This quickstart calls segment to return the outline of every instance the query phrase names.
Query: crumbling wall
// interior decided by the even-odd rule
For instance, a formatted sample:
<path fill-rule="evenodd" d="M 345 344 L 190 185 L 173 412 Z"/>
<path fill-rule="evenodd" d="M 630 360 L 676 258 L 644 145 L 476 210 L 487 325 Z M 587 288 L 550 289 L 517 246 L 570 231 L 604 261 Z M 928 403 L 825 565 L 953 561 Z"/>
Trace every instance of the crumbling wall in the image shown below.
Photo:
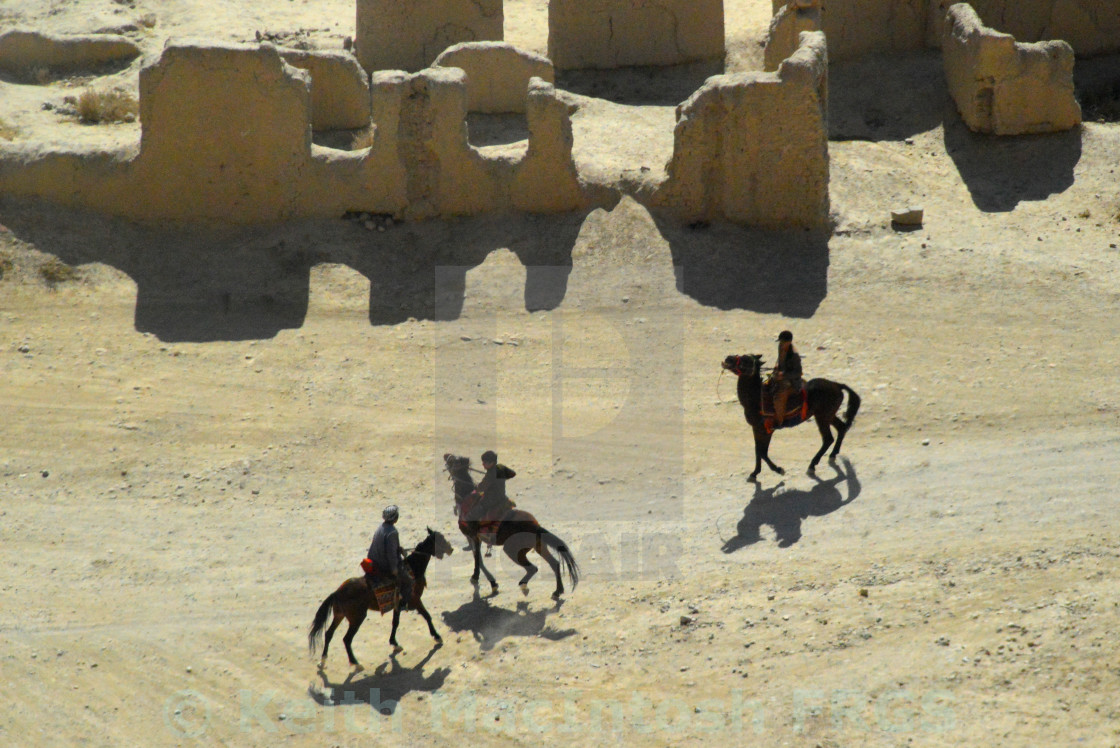
<path fill-rule="evenodd" d="M 529 140 L 527 153 L 516 169 L 511 185 L 511 201 L 514 208 L 527 212 L 553 213 L 573 210 L 587 206 L 588 201 L 580 182 L 572 156 L 573 138 L 571 119 L 568 104 L 559 98 L 552 83 L 535 76 L 529 82 L 526 113 L 529 132 Z"/>
<path fill-rule="evenodd" d="M 873 54 L 905 54 L 928 47 L 939 48 L 944 34 L 945 15 L 949 7 L 960 0 L 771 0 L 775 17 L 788 6 L 820 8 L 821 26 L 828 40 L 830 58 L 834 61 L 847 61 Z M 1056 39 L 1068 42 L 1078 56 L 1120 52 L 1120 3 L 1115 0 L 973 0 L 972 4 L 985 25 L 1027 42 Z"/>
<path fill-rule="evenodd" d="M 550 83 L 554 81 L 554 71 L 551 61 L 544 57 L 501 42 L 474 42 L 455 45 L 441 53 L 434 63 L 434 67 L 455 67 L 464 70 L 467 76 L 467 107 L 470 112 L 495 113 L 525 113 L 527 93 L 530 79 L 535 77 Z"/>
<path fill-rule="evenodd" d="M 668 178 L 652 197 L 653 206 L 665 209 L 683 221 L 724 220 L 768 228 L 804 227 L 818 229 L 828 225 L 827 51 L 823 32 L 802 32 L 798 49 L 780 64 L 778 71 L 714 76 L 678 108 L 673 157 L 667 165 Z"/>
<path fill-rule="evenodd" d="M 1060 40 L 1067 42 L 1079 57 L 1120 52 L 1120 3 L 1115 0 L 971 0 L 971 4 L 984 25 L 1011 35 L 1021 42 Z M 943 35 L 946 11 L 959 0 L 929 0 L 931 7 L 929 40 L 931 45 L 939 44 Z"/>
<path fill-rule="evenodd" d="M 357 0 L 355 50 L 357 58 L 366 71 L 393 69 L 415 72 L 430 66 L 441 52 L 450 46 L 463 42 L 486 41 L 501 41 L 504 37 L 504 17 L 503 0 Z"/>
<path fill-rule="evenodd" d="M 21 74 L 40 69 L 56 72 L 63 72 L 94 67 L 108 63 L 129 61 L 139 56 L 141 52 L 137 45 L 124 36 L 105 34 L 75 35 L 58 35 L 20 29 L 12 29 L 0 33 L 0 70 L 12 73 Z"/>
<path fill-rule="evenodd" d="M 799 45 L 800 33 L 806 31 L 819 31 L 822 27 L 820 8 L 816 0 L 795 0 L 783 6 L 776 8 L 769 27 L 764 53 L 764 71 L 775 72 L 782 62 L 795 52 Z"/>
<path fill-rule="evenodd" d="M 1013 37 L 986 27 L 970 5 L 958 2 L 949 9 L 945 24 L 942 45 L 944 67 L 949 90 L 965 122 L 973 131 L 1006 135 L 1063 131 L 1081 123 L 1081 111 L 1074 95 L 1073 79 L 1074 51 L 1065 41 L 1017 43 Z"/>
<path fill-rule="evenodd" d="M 467 112 L 467 76 L 460 68 L 431 68 L 415 74 L 385 73 L 374 75 L 375 101 L 378 109 L 400 101 L 396 145 L 400 162 L 405 165 L 407 206 L 402 214 L 409 219 L 478 214 L 512 209 L 543 213 L 561 212 L 586 207 L 588 200 L 579 183 L 572 157 L 572 132 L 568 106 L 557 95 L 553 85 L 535 77 L 528 86 L 526 116 L 530 132 L 526 151 L 516 155 L 507 153 L 488 158 L 470 144 L 465 119 Z"/>
<path fill-rule="evenodd" d="M 861 58 L 869 54 L 900 54 L 922 49 L 926 43 L 930 0 L 773 0 L 773 11 L 776 18 L 788 5 L 803 11 L 816 10 L 820 15 L 820 27 L 824 32 L 828 41 L 828 53 L 831 61 L 843 61 Z M 776 56 L 775 63 L 783 59 Z"/>
<path fill-rule="evenodd" d="M 210 220 L 227 223 L 254 223 L 310 217 L 337 217 L 348 211 L 387 213 L 411 220 L 512 210 L 552 212 L 580 209 L 588 204 L 571 159 L 572 133 L 568 108 L 550 84 L 536 77 L 529 82 L 526 113 L 530 135 L 524 150 L 512 148 L 490 157 L 469 144 L 466 120 L 467 85 L 465 72 L 457 68 L 433 68 L 414 74 L 389 70 L 373 75 L 368 116 L 374 124 L 372 146 L 352 152 L 317 147 L 310 142 L 311 81 L 308 72 L 286 64 L 274 46 L 170 43 L 157 62 L 141 70 L 140 91 L 141 133 L 139 153 L 44 153 L 31 147 L 0 145 L 0 194 L 38 197 L 69 206 L 82 207 L 142 220 Z"/>
<path fill-rule="evenodd" d="M 367 126 L 370 121 L 370 97 L 368 77 L 354 56 L 347 52 L 339 51 L 310 51 L 282 49 L 280 53 L 285 62 L 295 67 L 307 70 L 311 77 L 311 123 L 314 130 L 355 129 Z"/>
<path fill-rule="evenodd" d="M 559 70 L 590 68 L 612 68 L 630 66 L 662 66 L 724 58 L 724 23 L 723 0 L 550 0 L 548 10 L 548 56 Z"/>
<path fill-rule="evenodd" d="M 40 153 L 15 149 L 0 157 L 0 191 L 15 195 L 32 195 L 71 205 L 144 220 L 185 219 L 241 223 L 264 222 L 300 217 L 336 216 L 351 208 L 391 214 L 403 208 L 403 184 L 391 180 L 396 153 L 381 139 L 371 148 L 351 153 L 311 146 L 309 74 L 286 64 L 274 46 L 172 42 L 156 62 L 140 72 L 141 136 L 139 154 L 69 153 Z"/>

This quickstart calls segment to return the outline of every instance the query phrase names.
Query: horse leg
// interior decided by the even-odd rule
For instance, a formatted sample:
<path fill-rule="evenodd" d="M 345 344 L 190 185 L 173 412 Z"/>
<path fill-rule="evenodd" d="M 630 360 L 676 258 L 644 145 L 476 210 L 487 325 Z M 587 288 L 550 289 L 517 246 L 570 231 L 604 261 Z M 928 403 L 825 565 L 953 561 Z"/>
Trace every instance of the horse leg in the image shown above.
<path fill-rule="evenodd" d="M 320 662 L 321 669 L 325 664 L 329 647 L 334 633 L 343 618 L 343 614 L 336 612 L 333 621 L 325 633 L 324 638 L 324 645 Z"/>
<path fill-rule="evenodd" d="M 562 581 L 560 565 L 558 561 L 550 552 L 543 542 L 538 542 L 536 549 L 539 554 L 543 557 L 553 570 L 556 580 L 556 588 L 553 594 L 553 599 L 558 599 L 564 592 L 564 587 Z"/>
<path fill-rule="evenodd" d="M 350 663 L 355 669 L 356 672 L 361 670 L 362 666 L 358 662 L 355 657 L 352 648 L 352 640 L 366 618 L 367 612 L 364 608 L 352 615 L 347 613 L 349 624 L 347 632 L 343 637 L 343 641 L 347 652 Z"/>
<path fill-rule="evenodd" d="M 394 608 L 391 632 L 389 643 L 392 645 L 394 654 L 404 650 L 399 645 L 396 639 L 396 633 L 398 628 L 401 611 L 404 605 L 404 601 L 400 601 Z"/>
<path fill-rule="evenodd" d="M 837 429 L 837 437 L 833 448 L 829 456 L 830 462 L 834 461 L 839 453 L 845 436 L 849 428 L 849 424 L 845 423 L 838 417 L 835 414 L 832 419 L 832 425 Z"/>
<path fill-rule="evenodd" d="M 430 633 L 437 643 L 442 644 L 442 638 L 435 629 L 430 615 L 426 608 L 418 598 L 413 601 L 415 609 L 424 619 L 428 625 Z"/>
<path fill-rule="evenodd" d="M 527 555 L 529 547 L 511 542 L 518 536 L 513 537 L 503 547 L 504 552 L 517 564 L 526 569 L 526 573 L 518 583 L 523 593 L 528 594 L 528 583 L 533 576 L 537 573 L 537 567 L 527 560 Z"/>
<path fill-rule="evenodd" d="M 812 473 L 822 456 L 834 440 L 829 423 L 830 418 L 835 421 L 835 412 L 828 417 L 821 415 L 817 415 L 815 420 L 822 438 L 822 445 L 811 461 L 808 471 Z"/>
<path fill-rule="evenodd" d="M 772 438 L 772 434 L 767 433 L 764 426 L 760 426 L 755 431 L 756 464 L 755 471 L 751 474 L 750 479 L 754 481 L 761 469 L 761 463 L 765 462 L 770 469 L 783 476 L 785 471 L 771 460 L 768 455 L 768 449 Z"/>
<path fill-rule="evenodd" d="M 475 563 L 475 571 L 471 581 L 474 585 L 478 586 L 479 569 L 483 573 L 490 584 L 492 594 L 497 594 L 498 590 L 498 584 L 495 578 L 485 566 L 482 560 L 480 551 L 481 543 L 481 539 L 476 536 L 472 541 L 473 545 L 473 552 Z"/>

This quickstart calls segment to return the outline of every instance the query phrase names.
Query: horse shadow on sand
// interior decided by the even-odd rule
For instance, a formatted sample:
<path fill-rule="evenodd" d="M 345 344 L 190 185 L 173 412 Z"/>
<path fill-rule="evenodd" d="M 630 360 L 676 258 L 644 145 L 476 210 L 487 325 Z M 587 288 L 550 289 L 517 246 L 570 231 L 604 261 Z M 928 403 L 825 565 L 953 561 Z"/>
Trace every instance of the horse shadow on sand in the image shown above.
<path fill-rule="evenodd" d="M 773 528 L 779 547 L 789 547 L 800 540 L 802 533 L 802 522 L 810 516 L 819 517 L 829 514 L 854 501 L 860 493 L 861 487 L 853 465 L 846 458 L 840 458 L 846 472 L 832 462 L 837 477 L 825 480 L 813 475 L 816 484 L 810 490 L 784 489 L 784 481 L 767 490 L 755 483 L 753 496 L 737 526 L 737 534 L 723 543 L 723 553 L 731 553 L 762 540 L 761 527 L 767 525 Z M 840 487 L 846 483 L 846 499 Z"/>
<path fill-rule="evenodd" d="M 411 667 L 402 667 L 395 653 L 390 655 L 388 662 L 383 662 L 372 671 L 352 671 L 341 682 L 332 682 L 322 668 L 318 671 L 322 682 L 321 687 L 314 683 L 308 686 L 309 696 L 321 706 L 343 706 L 367 703 L 376 711 L 386 716 L 394 714 L 402 698 L 410 692 L 434 692 L 442 687 L 451 670 L 448 666 L 437 668 L 425 676 L 423 669 L 442 645 L 437 643 L 419 663 Z"/>
<path fill-rule="evenodd" d="M 514 610 L 491 605 L 491 598 L 479 596 L 477 588 L 472 600 L 454 611 L 442 613 L 443 620 L 450 630 L 456 632 L 470 632 L 485 652 L 509 636 L 538 637 L 554 641 L 558 641 L 578 633 L 574 629 L 557 629 L 548 625 L 547 618 L 561 608 L 563 600 L 556 601 L 553 606 L 531 611 L 529 601 L 518 601 Z"/>

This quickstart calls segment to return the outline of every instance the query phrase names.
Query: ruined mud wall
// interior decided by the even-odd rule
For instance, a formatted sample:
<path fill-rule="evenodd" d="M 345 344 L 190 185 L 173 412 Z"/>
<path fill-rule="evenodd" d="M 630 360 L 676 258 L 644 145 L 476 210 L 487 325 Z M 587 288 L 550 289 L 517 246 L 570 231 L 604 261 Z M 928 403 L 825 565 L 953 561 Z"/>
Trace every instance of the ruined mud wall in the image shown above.
<path fill-rule="evenodd" d="M 764 71 L 775 72 L 782 62 L 795 52 L 799 45 L 801 32 L 822 30 L 820 6 L 814 4 L 814 0 L 797 0 L 776 9 L 769 28 L 764 51 Z"/>
<path fill-rule="evenodd" d="M 985 26 L 1011 35 L 1021 42 L 1060 40 L 1067 42 L 1079 57 L 1120 52 L 1120 3 L 1115 0 L 972 0 L 970 3 Z M 930 0 L 930 44 L 939 44 L 943 36 L 946 10 L 960 0 Z"/>
<path fill-rule="evenodd" d="M 638 3 L 627 0 L 550 0 L 548 10 L 548 56 L 558 70 L 589 68 L 613 68 L 629 66 L 664 66 L 704 60 L 722 60 L 724 53 L 724 23 L 723 0 L 644 0 Z"/>
<path fill-rule="evenodd" d="M 571 159 L 571 125 L 568 109 L 549 83 L 533 78 L 528 88 L 526 112 L 530 135 L 526 151 L 489 158 L 468 144 L 465 119 L 467 95 L 465 74 L 457 68 L 431 69 L 412 75 L 400 71 L 375 74 L 371 88 L 371 107 L 375 128 L 372 147 L 350 153 L 311 144 L 311 78 L 307 72 L 286 64 L 274 46 L 170 43 L 157 62 L 142 69 L 140 86 L 141 136 L 139 153 L 42 153 L 13 146 L 0 148 L 0 193 L 45 198 L 61 204 L 144 220 L 210 220 L 228 223 L 253 223 L 312 217 L 337 217 L 350 210 L 386 213 L 412 219 L 464 215 L 515 209 L 533 212 L 571 211 L 588 205 Z"/>
<path fill-rule="evenodd" d="M 834 61 L 854 60 L 871 54 L 905 54 L 942 44 L 946 10 L 958 0 L 773 0 L 774 16 L 788 6 L 820 8 L 822 29 L 828 40 L 830 58 Z M 1058 39 L 1067 41 L 1078 56 L 1120 52 L 1120 3 L 1115 0 L 975 0 L 972 4 L 985 25 L 1014 36 L 1020 41 L 1031 42 Z"/>
<path fill-rule="evenodd" d="M 127 62 L 139 56 L 141 51 L 135 43 L 123 36 L 108 34 L 70 35 L 62 36 L 21 29 L 11 29 L 0 33 L 0 71 L 22 75 L 39 70 L 54 72 L 68 72 L 116 62 Z"/>
<path fill-rule="evenodd" d="M 357 0 L 355 50 L 358 60 L 367 71 L 390 70 L 418 71 L 431 65 L 439 54 L 448 47 L 463 42 L 486 41 L 501 41 L 504 37 L 504 0 Z"/>
<path fill-rule="evenodd" d="M 1081 121 L 1081 111 L 1074 95 L 1073 79 L 1074 51 L 1065 41 L 1017 43 L 1013 37 L 984 26 L 970 4 L 958 3 L 950 8 L 945 24 L 942 48 L 945 72 L 949 89 L 966 124 L 976 132 L 1010 135 L 1062 131 L 1077 126 Z"/>
<path fill-rule="evenodd" d="M 368 126 L 370 119 L 370 98 L 368 77 L 354 56 L 347 52 L 335 51 L 310 51 L 281 49 L 280 53 L 285 62 L 295 67 L 307 70 L 311 77 L 311 119 L 313 130 L 354 129 Z"/>
<path fill-rule="evenodd" d="M 468 108 L 469 112 L 498 113 L 525 113 L 527 94 L 530 80 L 535 77 L 549 83 L 555 81 L 552 62 L 544 57 L 501 42 L 475 42 L 455 45 L 444 51 L 436 60 L 433 67 L 458 67 L 467 74 Z"/>
<path fill-rule="evenodd" d="M 668 178 L 653 197 L 652 203 L 683 221 L 724 220 L 769 228 L 805 227 L 819 229 L 828 225 L 827 52 L 823 32 L 802 32 L 798 49 L 772 73 L 748 73 L 714 76 L 678 108 L 673 157 L 667 166 Z"/>

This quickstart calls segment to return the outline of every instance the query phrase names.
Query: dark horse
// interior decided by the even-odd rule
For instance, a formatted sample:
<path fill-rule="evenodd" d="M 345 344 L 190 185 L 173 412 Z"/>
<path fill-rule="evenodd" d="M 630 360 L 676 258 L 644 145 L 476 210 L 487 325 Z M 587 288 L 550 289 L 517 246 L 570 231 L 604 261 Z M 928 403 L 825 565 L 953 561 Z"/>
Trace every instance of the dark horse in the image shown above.
<path fill-rule="evenodd" d="M 314 654 L 329 614 L 333 610 L 333 620 L 325 633 L 325 640 L 320 662 L 320 669 L 324 665 L 333 633 L 344 617 L 350 622 L 343 640 L 350 663 L 357 670 L 362 670 L 352 651 L 352 640 L 367 616 L 368 610 L 377 608 L 372 590 L 364 577 L 356 577 L 347 580 L 324 600 L 317 612 L 308 633 L 309 649 Z M 414 609 L 426 620 L 431 634 L 438 643 L 442 643 L 442 639 L 433 626 L 431 617 L 421 601 L 421 597 L 426 587 L 425 573 L 431 557 L 440 558 L 451 554 L 453 550 L 449 542 L 441 533 L 428 528 L 428 534 L 404 560 L 413 581 L 411 598 L 407 601 L 401 597 L 394 608 L 391 633 L 389 641 L 395 652 L 402 651 L 395 639 L 401 611 L 405 609 Z"/>
<path fill-rule="evenodd" d="M 561 565 L 548 549 L 554 549 L 560 557 L 574 589 L 578 585 L 579 568 L 567 545 L 557 537 L 542 527 L 532 515 L 522 510 L 512 509 L 497 522 L 494 544 L 501 545 L 505 553 L 516 563 L 527 570 L 519 585 L 527 595 L 527 584 L 537 571 L 537 567 L 528 561 L 527 553 L 533 549 L 548 562 L 555 574 L 556 588 L 552 597 L 558 600 L 565 590 L 561 577 Z M 459 527 L 471 544 L 475 564 L 471 582 L 477 586 L 480 572 L 484 573 L 494 593 L 498 591 L 498 583 L 483 563 L 480 554 L 481 522 L 463 520 L 477 498 L 474 493 L 476 485 L 470 474 L 470 458 L 444 454 L 445 467 L 454 485 L 454 498 L 459 519 Z"/>
<path fill-rule="evenodd" d="M 813 378 L 806 383 L 808 417 L 815 417 L 822 439 L 822 445 L 810 463 L 809 472 L 813 472 L 824 453 L 834 442 L 830 427 L 835 427 L 838 432 L 830 456 L 830 461 L 835 459 L 860 406 L 861 398 L 847 385 L 820 378 Z M 761 408 L 762 389 L 761 370 L 764 363 L 760 355 L 729 355 L 722 363 L 722 368 L 738 375 L 737 391 L 739 400 L 744 409 L 745 418 L 752 428 L 754 436 L 756 463 L 750 479 L 756 479 L 761 470 L 763 460 L 775 473 L 784 474 L 784 470 L 771 461 L 768 454 L 772 433 L 767 430 Z M 843 421 L 837 416 L 846 392 L 848 396 L 848 403 Z"/>

